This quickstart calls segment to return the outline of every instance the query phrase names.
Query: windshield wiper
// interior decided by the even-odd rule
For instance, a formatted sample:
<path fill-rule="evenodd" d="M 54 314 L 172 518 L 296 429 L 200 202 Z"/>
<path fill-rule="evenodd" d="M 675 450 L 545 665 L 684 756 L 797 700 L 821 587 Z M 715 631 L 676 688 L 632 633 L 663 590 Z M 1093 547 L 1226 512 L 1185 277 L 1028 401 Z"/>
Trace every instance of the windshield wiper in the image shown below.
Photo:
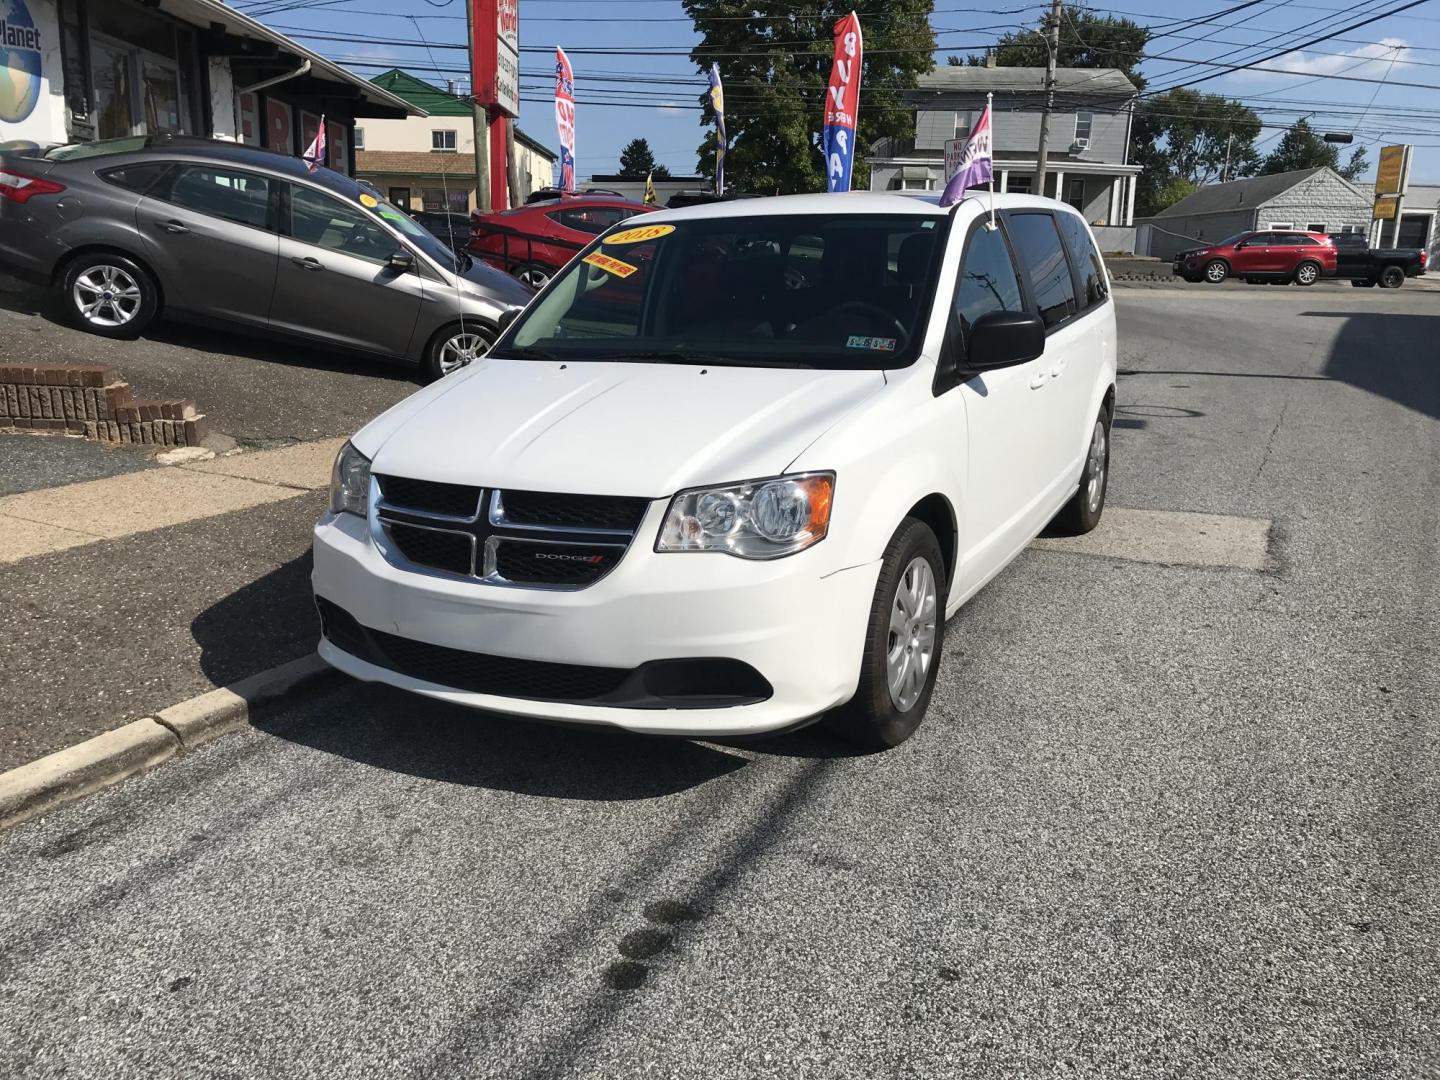
<path fill-rule="evenodd" d="M 633 352 L 596 354 L 592 359 L 606 361 L 636 362 L 747 367 L 813 367 L 814 365 L 799 360 L 765 357 L 741 357 L 689 350 L 646 350 Z"/>
<path fill-rule="evenodd" d="M 491 356 L 502 359 L 511 359 L 534 360 L 553 362 L 561 361 L 561 357 L 549 351 L 531 346 L 513 346 L 507 346 L 503 353 L 490 353 Z"/>

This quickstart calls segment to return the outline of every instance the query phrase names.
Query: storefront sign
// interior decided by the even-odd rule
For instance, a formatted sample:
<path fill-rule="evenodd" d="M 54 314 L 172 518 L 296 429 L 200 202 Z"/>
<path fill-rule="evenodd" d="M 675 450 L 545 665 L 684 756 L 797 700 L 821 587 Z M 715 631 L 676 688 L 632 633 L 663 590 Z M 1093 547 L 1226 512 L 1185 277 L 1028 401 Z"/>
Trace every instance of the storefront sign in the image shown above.
<path fill-rule="evenodd" d="M 1407 183 L 1409 147 L 1405 145 L 1392 145 L 1381 149 L 1377 173 L 1374 191 L 1377 196 L 1404 194 Z"/>
<path fill-rule="evenodd" d="M 284 102 L 273 99 L 266 99 L 266 147 L 288 154 L 295 154 L 292 111 L 290 106 Z"/>
<path fill-rule="evenodd" d="M 512 117 L 519 114 L 519 65 L 518 0 L 471 0 L 471 14 L 473 70 L 472 74 L 476 103 L 490 109 L 496 109 Z"/>
<path fill-rule="evenodd" d="M 1374 203 L 1373 220 L 1392 220 L 1396 218 L 1399 201 L 1398 196 L 1377 196 Z"/>
<path fill-rule="evenodd" d="M 18 124 L 30 118 L 42 96 L 43 86 L 43 70 L 42 35 L 25 0 L 0 0 L 0 123 Z"/>

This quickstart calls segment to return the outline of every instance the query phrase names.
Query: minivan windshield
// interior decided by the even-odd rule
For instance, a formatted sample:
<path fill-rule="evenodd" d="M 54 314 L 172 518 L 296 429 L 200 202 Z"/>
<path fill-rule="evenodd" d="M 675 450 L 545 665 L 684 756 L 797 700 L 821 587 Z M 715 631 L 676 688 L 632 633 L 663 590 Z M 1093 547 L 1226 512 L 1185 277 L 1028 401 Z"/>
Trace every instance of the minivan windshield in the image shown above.
<path fill-rule="evenodd" d="M 735 216 L 640 225 L 644 218 L 631 218 L 572 261 L 500 341 L 490 355 L 523 359 L 557 358 L 744 366 L 794 366 L 839 370 L 896 368 L 908 365 L 919 351 L 949 216 L 837 214 Z"/>

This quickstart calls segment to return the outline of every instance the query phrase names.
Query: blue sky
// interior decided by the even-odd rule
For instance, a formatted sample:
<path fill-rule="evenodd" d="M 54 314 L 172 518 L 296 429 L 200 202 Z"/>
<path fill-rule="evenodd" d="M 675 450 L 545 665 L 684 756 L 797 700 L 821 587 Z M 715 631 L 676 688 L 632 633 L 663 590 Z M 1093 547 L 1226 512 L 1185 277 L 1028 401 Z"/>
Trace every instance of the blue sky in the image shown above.
<path fill-rule="evenodd" d="M 1399 0 L 1265 0 L 1200 26 L 1189 23 L 1233 7 L 1239 0 L 1202 0 L 1179 16 L 1173 0 L 1114 0 L 1093 5 L 1101 13 L 1122 14 L 1170 34 L 1152 40 L 1143 69 L 1152 88 L 1221 72 L 1195 89 L 1236 96 L 1263 112 L 1262 154 L 1272 149 L 1286 125 L 1308 113 L 1319 130 L 1352 132 L 1369 149 L 1372 168 L 1380 145 L 1396 141 L 1416 144 L 1412 180 L 1440 183 L 1440 3 L 1426 3 L 1265 64 L 1276 72 L 1226 72 L 1222 67 L 1185 64 L 1186 59 L 1241 64 L 1399 5 Z M 659 161 L 678 174 L 692 173 L 702 133 L 696 103 L 705 81 L 684 55 L 618 56 L 583 53 L 585 49 L 687 50 L 698 40 L 678 0 L 519 0 L 522 50 L 522 128 L 554 149 L 557 144 L 551 103 L 552 61 L 545 51 L 564 45 L 576 70 L 578 176 L 615 172 L 620 149 L 631 137 L 646 136 Z M 238 7 L 370 77 L 393 65 L 443 86 L 448 77 L 464 80 L 465 0 L 229 0 Z M 1007 28 L 1031 27 L 1047 5 L 1028 0 L 936 0 L 937 62 L 949 52 L 979 51 Z M 377 38 L 366 42 L 331 41 L 312 34 Z M 874 9 L 874 0 L 863 0 L 857 7 Z"/>

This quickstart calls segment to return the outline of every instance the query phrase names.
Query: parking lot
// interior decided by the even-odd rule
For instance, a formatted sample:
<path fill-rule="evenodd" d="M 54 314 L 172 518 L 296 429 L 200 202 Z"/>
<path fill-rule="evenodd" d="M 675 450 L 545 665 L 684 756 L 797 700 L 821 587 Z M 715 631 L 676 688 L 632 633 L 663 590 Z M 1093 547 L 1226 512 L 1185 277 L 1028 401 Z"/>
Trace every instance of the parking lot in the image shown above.
<path fill-rule="evenodd" d="M 1440 525 L 1440 313 L 1433 291 L 1225 287 L 1119 288 L 1121 367 L 1107 520 L 1082 542 L 1042 537 L 954 619 L 931 713 L 915 739 L 884 755 L 855 756 L 817 729 L 755 742 L 664 741 L 529 724 L 347 682 L 283 708 L 252 729 L 0 837 L 0 1074 L 21 1077 L 1016 1077 L 1423 1077 L 1440 1070 L 1437 706 Z M 0 678 L 2 744 L 19 760 L 307 650 L 313 642 L 304 551 L 322 497 L 316 493 L 0 565 L 4 656 L 27 658 Z M 111 362 L 147 391 L 195 397 L 250 451 L 344 435 L 416 386 L 405 372 L 174 328 L 138 344 L 113 344 L 53 326 L 9 294 L 0 324 L 29 356 Z M 37 448 L 38 438 L 0 439 L 0 473 Z M 1179 544 L 1168 530 L 1186 513 L 1214 522 Z"/>

